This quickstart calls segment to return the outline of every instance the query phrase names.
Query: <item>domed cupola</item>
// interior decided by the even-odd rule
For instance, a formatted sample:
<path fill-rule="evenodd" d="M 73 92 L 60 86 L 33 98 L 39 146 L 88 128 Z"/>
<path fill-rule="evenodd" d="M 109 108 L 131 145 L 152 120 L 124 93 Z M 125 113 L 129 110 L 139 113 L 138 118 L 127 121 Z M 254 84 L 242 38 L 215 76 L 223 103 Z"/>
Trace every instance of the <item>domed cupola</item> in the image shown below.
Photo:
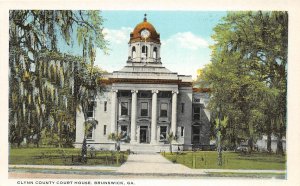
<path fill-rule="evenodd" d="M 161 62 L 160 57 L 160 45 L 161 47 L 160 39 L 160 35 L 156 30 L 152 24 L 147 21 L 146 13 L 143 22 L 137 24 L 133 31 L 133 32 L 130 33 L 129 50 L 129 54 L 128 61 L 131 62 L 144 62 L 159 63 Z"/>
<path fill-rule="evenodd" d="M 145 15 L 144 21 L 140 23 L 134 28 L 133 32 L 131 32 L 130 37 L 130 43 L 142 41 L 153 42 L 160 44 L 160 34 L 156 32 L 156 30 L 152 24 L 147 21 L 146 14 Z"/>

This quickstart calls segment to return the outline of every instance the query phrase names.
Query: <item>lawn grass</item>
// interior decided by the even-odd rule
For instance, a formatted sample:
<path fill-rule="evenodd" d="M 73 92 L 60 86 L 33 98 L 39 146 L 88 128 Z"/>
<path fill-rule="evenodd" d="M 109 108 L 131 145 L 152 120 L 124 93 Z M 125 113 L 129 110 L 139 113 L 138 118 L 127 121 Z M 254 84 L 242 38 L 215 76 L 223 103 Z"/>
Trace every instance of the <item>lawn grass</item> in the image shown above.
<path fill-rule="evenodd" d="M 223 162 L 221 167 L 217 165 L 217 151 L 199 151 L 197 152 L 184 152 L 181 154 L 172 153 L 174 154 L 165 153 L 165 157 L 171 161 L 175 163 L 179 163 L 191 168 L 202 169 L 246 169 L 269 170 L 286 170 L 286 157 L 284 156 L 273 154 L 264 153 L 260 153 L 252 152 L 254 153 L 244 155 L 239 153 L 231 152 L 223 152 Z"/>
<path fill-rule="evenodd" d="M 91 158 L 88 151 L 88 159 L 86 164 L 79 161 L 81 152 L 81 149 L 71 148 L 11 148 L 9 155 L 9 164 L 14 165 L 22 164 L 23 165 L 100 165 L 119 166 L 127 159 L 128 154 L 123 152 L 124 156 L 119 153 L 107 151 L 96 151 L 96 157 Z M 124 160 L 122 163 L 121 159 Z M 73 162 L 72 160 L 73 157 Z"/>
<path fill-rule="evenodd" d="M 284 173 L 242 173 L 224 172 L 210 172 L 206 174 L 206 176 L 211 177 L 228 177 L 251 178 L 271 178 L 284 179 L 286 178 L 286 174 Z"/>

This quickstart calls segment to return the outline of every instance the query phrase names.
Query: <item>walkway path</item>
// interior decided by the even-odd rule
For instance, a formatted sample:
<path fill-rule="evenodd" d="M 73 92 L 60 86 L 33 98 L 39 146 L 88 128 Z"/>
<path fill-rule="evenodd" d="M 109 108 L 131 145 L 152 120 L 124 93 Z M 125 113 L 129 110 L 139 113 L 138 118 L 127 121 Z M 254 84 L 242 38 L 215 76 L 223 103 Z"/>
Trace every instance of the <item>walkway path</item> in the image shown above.
<path fill-rule="evenodd" d="M 156 174 L 203 174 L 205 173 L 201 170 L 194 170 L 180 164 L 174 164 L 166 159 L 162 156 L 159 154 L 135 154 L 129 156 L 127 161 L 122 166 L 118 168 L 116 172 L 122 173 L 139 174 L 155 173 Z"/>

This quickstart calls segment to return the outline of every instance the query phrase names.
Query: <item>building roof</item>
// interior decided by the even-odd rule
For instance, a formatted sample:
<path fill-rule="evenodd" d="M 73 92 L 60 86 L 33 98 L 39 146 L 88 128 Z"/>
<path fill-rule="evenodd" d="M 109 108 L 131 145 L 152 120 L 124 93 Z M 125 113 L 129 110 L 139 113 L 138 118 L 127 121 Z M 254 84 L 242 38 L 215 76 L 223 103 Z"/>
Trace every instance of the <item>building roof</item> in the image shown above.
<path fill-rule="evenodd" d="M 203 88 L 193 87 L 193 92 L 204 93 L 211 92 L 211 89 L 209 88 Z"/>
<path fill-rule="evenodd" d="M 133 31 L 130 35 L 130 39 L 129 43 L 131 43 L 140 41 L 144 41 L 145 39 L 141 37 L 141 31 L 145 29 L 147 29 L 150 33 L 150 35 L 146 40 L 150 42 L 160 43 L 160 34 L 158 33 L 157 32 L 155 28 L 151 23 L 147 21 L 146 15 L 145 13 L 145 17 L 142 23 L 137 24 Z"/>
<path fill-rule="evenodd" d="M 144 82 L 145 83 L 149 82 L 164 83 L 169 83 L 184 84 L 190 86 L 192 85 L 192 77 L 188 75 L 189 76 L 183 75 L 178 75 L 178 73 L 174 72 L 171 71 L 164 67 L 163 67 L 161 63 L 157 64 L 151 63 L 145 64 L 137 62 L 127 62 L 127 65 L 120 70 L 118 71 L 113 71 L 112 73 L 108 73 L 103 76 L 111 82 L 123 82 L 140 83 Z"/>
<path fill-rule="evenodd" d="M 161 62 L 135 62 L 128 60 L 126 65 L 122 69 L 108 73 L 104 74 L 102 82 L 107 84 L 116 83 L 120 83 L 143 84 L 176 84 L 178 85 L 192 87 L 192 76 L 188 75 L 180 75 L 176 72 L 173 72 L 163 66 Z M 136 42 L 140 41 L 144 42 L 145 40 L 141 35 L 142 30 L 146 29 L 150 32 L 150 36 L 146 40 L 150 42 L 155 42 L 160 44 L 160 36 L 156 31 L 152 24 L 147 21 L 146 14 L 144 20 L 144 21 L 136 26 L 133 31 L 130 35 L 130 42 Z"/>

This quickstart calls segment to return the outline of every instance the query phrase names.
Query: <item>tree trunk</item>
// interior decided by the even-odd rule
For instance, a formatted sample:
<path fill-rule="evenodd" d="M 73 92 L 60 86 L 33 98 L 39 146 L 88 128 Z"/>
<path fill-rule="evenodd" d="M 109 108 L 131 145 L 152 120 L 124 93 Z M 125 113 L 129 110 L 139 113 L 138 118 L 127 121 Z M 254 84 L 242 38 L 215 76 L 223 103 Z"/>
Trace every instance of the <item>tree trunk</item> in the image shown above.
<path fill-rule="evenodd" d="M 39 148 L 39 144 L 40 138 L 39 134 L 37 134 L 36 145 L 37 148 Z"/>
<path fill-rule="evenodd" d="M 28 136 L 26 138 L 26 147 L 29 148 L 29 146 L 30 140 Z"/>
<path fill-rule="evenodd" d="M 63 122 L 59 121 L 60 125 L 59 126 L 59 141 L 60 147 L 61 149 L 63 145 L 62 144 L 62 123 Z M 61 119 L 61 118 L 60 117 L 60 119 Z"/>
<path fill-rule="evenodd" d="M 272 152 L 271 145 L 271 133 L 268 133 L 267 138 L 267 149 L 268 153 L 271 153 Z"/>
<path fill-rule="evenodd" d="M 218 166 L 222 166 L 222 154 L 221 139 L 221 133 L 219 130 L 217 136 L 217 142 L 218 140 L 217 145 L 218 159 Z"/>
<path fill-rule="evenodd" d="M 282 136 L 283 136 L 280 130 L 277 140 L 277 148 L 276 153 L 279 154 L 284 155 L 283 145 L 282 140 Z"/>
<path fill-rule="evenodd" d="M 249 151 L 249 153 L 251 153 L 253 149 L 254 144 L 253 141 L 253 137 L 250 137 L 248 141 Z"/>
<path fill-rule="evenodd" d="M 279 129 L 277 141 L 277 148 L 276 153 L 279 154 L 284 155 L 284 153 L 282 141 L 283 133 L 285 133 L 284 131 L 284 127 L 282 126 L 283 122 L 280 121 L 283 121 L 281 116 L 279 120 L 279 126 L 280 124 Z"/>
<path fill-rule="evenodd" d="M 271 145 L 271 133 L 272 135 L 271 129 L 272 121 L 271 120 L 267 122 L 267 149 L 268 153 L 271 153 L 272 152 Z"/>
<path fill-rule="evenodd" d="M 41 137 L 41 132 L 40 125 L 37 126 L 39 126 L 36 137 L 36 144 L 37 148 L 39 148 L 39 144 Z"/>
<path fill-rule="evenodd" d="M 83 163 L 86 163 L 87 161 L 87 148 L 86 137 L 84 137 L 84 138 L 81 151 L 81 159 Z"/>
<path fill-rule="evenodd" d="M 120 141 L 118 141 L 117 144 L 117 150 L 119 153 L 120 149 Z"/>

